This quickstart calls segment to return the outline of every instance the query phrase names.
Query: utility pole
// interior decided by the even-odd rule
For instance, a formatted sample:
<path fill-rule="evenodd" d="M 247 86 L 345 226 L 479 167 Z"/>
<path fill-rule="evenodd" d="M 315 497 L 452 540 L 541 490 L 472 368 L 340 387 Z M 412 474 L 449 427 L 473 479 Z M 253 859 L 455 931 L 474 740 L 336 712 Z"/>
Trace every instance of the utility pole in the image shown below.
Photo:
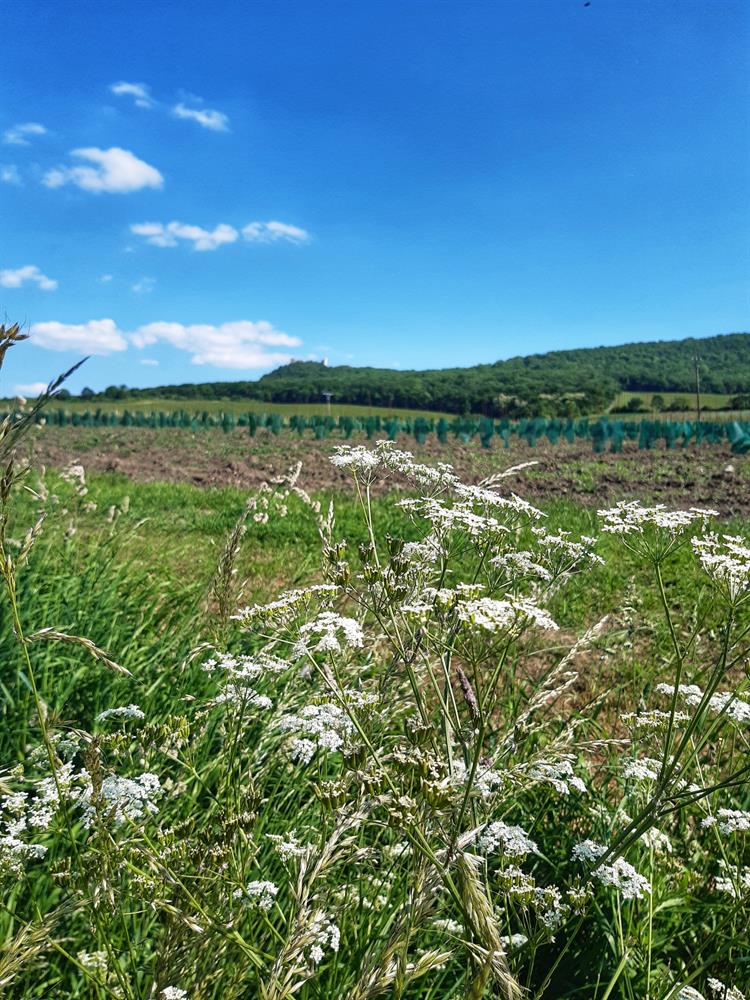
<path fill-rule="evenodd" d="M 701 421 L 701 407 L 700 384 L 700 380 L 699 357 L 697 353 L 694 356 L 695 386 L 697 418 L 699 424 Z"/>
<path fill-rule="evenodd" d="M 326 401 L 327 407 L 327 413 L 330 417 L 331 413 L 331 401 L 332 393 L 323 391 L 322 394 Z"/>

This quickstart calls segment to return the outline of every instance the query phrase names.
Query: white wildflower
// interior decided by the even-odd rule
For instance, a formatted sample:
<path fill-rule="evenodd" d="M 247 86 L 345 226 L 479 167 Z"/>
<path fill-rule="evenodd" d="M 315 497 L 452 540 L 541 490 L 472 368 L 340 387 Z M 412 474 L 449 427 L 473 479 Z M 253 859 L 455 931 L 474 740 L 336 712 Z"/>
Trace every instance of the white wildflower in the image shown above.
<path fill-rule="evenodd" d="M 473 787 L 480 797 L 486 799 L 490 797 L 495 788 L 503 784 L 504 780 L 503 773 L 493 768 L 489 762 L 480 762 L 475 771 L 473 782 Z M 471 766 L 467 767 L 462 759 L 458 758 L 453 763 L 453 772 L 449 783 L 455 787 L 465 787 L 471 774 Z"/>
<path fill-rule="evenodd" d="M 250 882 L 243 888 L 235 889 L 232 895 L 234 899 L 243 901 L 264 911 L 270 910 L 279 891 L 279 887 L 273 882 L 266 880 L 255 880 Z"/>
<path fill-rule="evenodd" d="M 278 725 L 283 731 L 300 733 L 307 737 L 296 740 L 292 746 L 292 755 L 304 763 L 308 763 L 317 748 L 331 753 L 341 750 L 354 731 L 354 725 L 344 710 L 335 704 L 325 703 L 306 706 L 297 714 L 286 715 L 280 719 Z"/>
<path fill-rule="evenodd" d="M 164 1000 L 187 1000 L 188 996 L 187 991 L 170 985 L 162 990 L 159 995 Z"/>
<path fill-rule="evenodd" d="M 704 828 L 708 828 L 717 824 L 721 833 L 726 834 L 744 832 L 750 831 L 750 812 L 725 808 L 720 808 L 715 815 L 705 817 L 700 825 Z"/>
<path fill-rule="evenodd" d="M 330 604 L 339 589 L 335 584 L 316 584 L 306 588 L 288 591 L 276 600 L 264 605 L 254 605 L 240 609 L 230 618 L 240 621 L 242 625 L 249 628 L 258 625 L 285 625 L 297 617 L 315 601 L 325 604 Z"/>
<path fill-rule="evenodd" d="M 708 978 L 707 984 L 713 996 L 717 1000 L 745 1000 L 745 995 L 735 986 L 729 987 L 721 981 L 715 978 Z"/>
<path fill-rule="evenodd" d="M 648 848 L 653 850 L 655 854 L 672 853 L 673 849 L 672 843 L 668 835 L 654 827 L 652 827 L 642 834 L 640 839 Z"/>
<path fill-rule="evenodd" d="M 105 976 L 108 970 L 108 957 L 105 951 L 100 950 L 93 952 L 79 951 L 76 957 L 78 961 L 87 971 L 101 976 Z"/>
<path fill-rule="evenodd" d="M 715 715 L 723 714 L 727 718 L 739 724 L 750 724 L 750 703 L 734 692 L 717 692 L 710 697 L 708 703 L 708 711 Z M 704 693 L 698 685 L 692 684 L 690 685 L 678 685 L 677 690 L 678 698 L 691 708 L 700 704 Z M 674 693 L 674 687 L 668 684 L 660 683 L 655 688 L 656 692 L 672 697 Z"/>
<path fill-rule="evenodd" d="M 364 634 L 360 624 L 354 619 L 331 612 L 322 612 L 315 619 L 302 625 L 299 630 L 299 637 L 292 654 L 298 658 L 308 652 L 342 652 L 342 647 L 361 648 L 364 643 Z"/>
<path fill-rule="evenodd" d="M 659 776 L 661 765 L 659 761 L 648 757 L 644 757 L 629 761 L 624 767 L 622 772 L 625 779 L 633 779 L 637 781 L 656 781 Z"/>
<path fill-rule="evenodd" d="M 477 847 L 483 854 L 492 854 L 500 848 L 503 854 L 512 857 L 523 857 L 530 853 L 537 853 L 537 845 L 519 825 L 508 825 L 501 821 L 491 823 L 485 827 L 477 841 Z"/>
<path fill-rule="evenodd" d="M 712 533 L 700 538 L 693 539 L 692 544 L 703 568 L 708 575 L 726 594 L 732 604 L 750 590 L 750 549 L 744 539 L 738 536 L 726 536 L 720 537 Z"/>
<path fill-rule="evenodd" d="M 744 866 L 738 870 L 733 866 L 729 866 L 721 859 L 719 866 L 724 874 L 717 875 L 714 881 L 714 887 L 716 891 L 738 898 L 750 894 L 750 867 Z"/>
<path fill-rule="evenodd" d="M 591 863 L 595 862 L 607 852 L 606 846 L 598 843 L 590 839 L 588 839 L 574 846 L 572 853 L 574 859 L 584 862 Z"/>
<path fill-rule="evenodd" d="M 642 898 L 645 893 L 651 893 L 651 886 L 647 879 L 636 871 L 634 867 L 622 858 L 618 858 L 612 864 L 599 864 L 594 868 L 593 876 L 604 885 L 613 887 L 619 890 L 623 899 Z M 572 853 L 574 858 L 585 863 L 597 863 L 602 856 L 606 854 L 607 848 L 589 839 L 575 846 Z"/>
<path fill-rule="evenodd" d="M 556 630 L 558 627 L 547 611 L 538 607 L 532 602 L 523 598 L 516 598 L 512 600 L 497 600 L 486 596 L 457 605 L 457 612 L 459 619 L 464 622 L 484 629 L 489 632 L 517 629 L 530 624 L 543 629 Z"/>
<path fill-rule="evenodd" d="M 340 942 L 340 931 L 337 925 L 322 911 L 316 911 L 311 922 L 310 931 L 313 941 L 308 953 L 309 958 L 312 964 L 317 965 L 323 959 L 326 948 L 338 953 Z"/>
<path fill-rule="evenodd" d="M 274 845 L 278 854 L 282 861 L 287 862 L 293 859 L 303 857 L 309 852 L 311 845 L 302 843 L 298 840 L 294 831 L 285 836 L 274 834 L 267 834 L 266 836 Z"/>
<path fill-rule="evenodd" d="M 500 940 L 502 945 L 507 949 L 518 949 L 523 947 L 528 941 L 528 937 L 521 933 L 514 933 L 508 936 L 501 936 Z"/>
<path fill-rule="evenodd" d="M 123 824 L 126 820 L 135 821 L 149 814 L 156 814 L 159 810 L 153 801 L 161 795 L 161 785 L 158 776 L 146 771 L 134 779 L 111 775 L 104 778 L 99 791 L 95 797 L 90 778 L 84 770 L 82 774 L 86 784 L 77 796 L 78 802 L 82 809 L 84 825 L 90 826 L 98 809 L 103 817 L 117 825 Z"/>
<path fill-rule="evenodd" d="M 145 718 L 145 714 L 135 703 L 130 705 L 107 709 L 97 715 L 95 721 L 100 722 L 110 718 L 136 719 L 141 720 Z"/>
<path fill-rule="evenodd" d="M 566 795 L 573 789 L 583 794 L 587 793 L 587 787 L 581 778 L 576 775 L 573 769 L 573 757 L 566 756 L 554 761 L 535 761 L 528 770 L 529 777 L 542 783 L 550 784 L 558 793 Z"/>
<path fill-rule="evenodd" d="M 641 534 L 649 527 L 660 528 L 673 536 L 699 521 L 705 523 L 709 517 L 718 516 L 718 512 L 710 509 L 691 508 L 685 511 L 671 511 L 661 504 L 651 507 L 643 507 L 639 501 L 619 502 L 614 508 L 597 511 L 604 522 L 602 529 L 605 532 L 622 535 Z"/>

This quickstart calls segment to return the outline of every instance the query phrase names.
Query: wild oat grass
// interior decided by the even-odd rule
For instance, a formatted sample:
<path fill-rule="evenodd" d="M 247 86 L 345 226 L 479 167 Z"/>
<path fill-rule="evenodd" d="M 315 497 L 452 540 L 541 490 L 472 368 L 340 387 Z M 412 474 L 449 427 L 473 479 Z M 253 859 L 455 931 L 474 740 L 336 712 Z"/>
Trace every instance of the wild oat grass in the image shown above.
<path fill-rule="evenodd" d="M 181 998 L 535 998 L 739 1000 L 750 978 L 746 925 L 750 887 L 748 770 L 750 617 L 750 549 L 741 533 L 726 536 L 708 511 L 672 512 L 630 503 L 601 512 L 599 530 L 579 536 L 513 495 L 506 477 L 467 487 L 446 467 L 425 467 L 391 446 L 340 449 L 333 461 L 350 472 L 362 527 L 344 531 L 333 506 L 305 494 L 299 468 L 247 500 L 208 577 L 169 578 L 166 555 L 135 565 L 122 556 L 147 528 L 124 499 L 104 505 L 78 465 L 55 477 L 22 466 L 17 449 L 27 425 L 0 428 L 4 472 L 0 489 L 0 559 L 4 586 L 2 686 L 4 771 L 0 775 L 0 990 L 16 997 Z M 319 576 L 263 603 L 243 603 L 239 567 L 246 536 L 306 518 L 320 538 Z M 384 476 L 402 485 L 398 493 L 373 501 L 372 484 Z M 4 328 L 0 356 L 21 337 Z"/>

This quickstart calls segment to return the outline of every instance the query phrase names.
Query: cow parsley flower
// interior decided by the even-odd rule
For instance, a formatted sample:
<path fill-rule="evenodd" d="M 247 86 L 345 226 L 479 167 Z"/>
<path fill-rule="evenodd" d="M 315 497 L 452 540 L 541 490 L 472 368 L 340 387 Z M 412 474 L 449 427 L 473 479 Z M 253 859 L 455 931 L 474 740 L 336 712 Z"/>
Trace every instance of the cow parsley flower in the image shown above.
<path fill-rule="evenodd" d="M 337 705 L 330 703 L 324 703 L 319 705 L 307 705 L 297 715 L 292 714 L 281 717 L 278 724 L 283 731 L 300 733 L 304 736 L 292 743 L 292 756 L 308 764 L 317 749 L 332 753 L 342 750 L 355 729 L 348 715 Z"/>
<path fill-rule="evenodd" d="M 611 864 L 599 864 L 594 868 L 593 876 L 604 885 L 613 887 L 619 890 L 624 899 L 643 898 L 644 893 L 651 893 L 651 886 L 647 879 L 636 871 L 634 867 L 622 858 L 618 858 Z M 573 857 L 584 863 L 597 863 L 601 857 L 606 854 L 607 848 L 591 840 L 585 840 L 573 848 Z"/>
<path fill-rule="evenodd" d="M 188 996 L 187 991 L 170 985 L 162 990 L 159 995 L 164 1000 L 187 1000 Z"/>
<path fill-rule="evenodd" d="M 640 836 L 640 841 L 657 854 L 672 853 L 673 849 L 672 843 L 668 835 L 654 827 L 652 827 Z"/>
<path fill-rule="evenodd" d="M 750 549 L 744 539 L 738 536 L 728 536 L 720 537 L 712 533 L 703 537 L 692 539 L 692 545 L 703 569 L 725 594 L 731 603 L 735 603 L 750 590 Z"/>
<path fill-rule="evenodd" d="M 750 704 L 736 693 L 730 692 L 717 692 L 708 699 L 708 711 L 715 715 L 722 714 L 727 718 L 739 724 L 750 724 Z M 691 708 L 700 704 L 704 693 L 698 685 L 692 684 L 690 685 L 678 685 L 677 690 L 678 698 Z M 665 683 L 660 683 L 655 688 L 656 692 L 672 697 L 675 690 L 673 686 Z"/>
<path fill-rule="evenodd" d="M 633 534 L 643 534 L 648 527 L 660 528 L 673 536 L 697 522 L 705 523 L 709 517 L 718 516 L 718 512 L 710 509 L 692 508 L 685 511 L 668 510 L 662 503 L 653 507 L 645 507 L 638 501 L 622 502 L 611 508 L 598 511 L 598 515 L 604 522 L 602 528 L 604 532 L 626 536 Z"/>
<path fill-rule="evenodd" d="M 303 589 L 295 589 L 282 594 L 280 598 L 267 604 L 250 606 L 240 609 L 231 618 L 238 621 L 246 628 L 277 626 L 287 624 L 296 618 L 315 601 L 325 604 L 330 604 L 338 592 L 338 587 L 333 584 L 315 584 Z"/>
<path fill-rule="evenodd" d="M 98 807 L 103 817 L 111 821 L 116 825 L 122 825 L 126 820 L 135 821 L 149 814 L 154 814 L 159 812 L 154 800 L 161 795 L 161 785 L 158 776 L 146 771 L 134 779 L 113 775 L 109 775 L 103 779 L 98 795 L 94 795 L 92 783 L 86 772 L 82 772 L 86 784 L 76 798 L 83 811 L 83 824 L 88 827 L 92 823 Z"/>
<path fill-rule="evenodd" d="M 623 768 L 623 777 L 627 779 L 633 779 L 637 781 L 655 781 L 658 779 L 661 766 L 660 761 L 647 757 L 630 760 Z"/>
<path fill-rule="evenodd" d="M 315 966 L 322 961 L 326 948 L 338 953 L 340 942 L 340 931 L 337 925 L 322 911 L 317 911 L 313 916 L 309 930 L 313 941 L 308 952 L 309 961 Z"/>
<path fill-rule="evenodd" d="M 47 848 L 42 845 L 26 843 L 18 837 L 11 834 L 0 834 L 0 878 L 8 877 L 12 879 L 19 879 L 22 875 L 27 863 L 31 861 L 41 859 L 47 852 Z"/>
<path fill-rule="evenodd" d="M 294 831 L 285 836 L 274 834 L 266 834 L 267 839 L 273 843 L 280 858 L 283 862 L 287 862 L 293 859 L 303 857 L 309 852 L 311 845 L 307 843 L 302 843 L 298 840 Z"/>
<path fill-rule="evenodd" d="M 750 812 L 725 808 L 719 808 L 715 816 L 709 816 L 703 819 L 701 825 L 704 828 L 708 828 L 717 824 L 721 833 L 726 834 L 744 832 L 750 831 Z"/>
<path fill-rule="evenodd" d="M 330 652 L 337 653 L 342 651 L 342 646 L 350 648 L 361 648 L 364 644 L 364 634 L 360 624 L 354 619 L 326 611 L 319 614 L 315 619 L 302 625 L 299 630 L 299 638 L 292 653 L 297 657 L 303 656 L 308 652 Z"/>
<path fill-rule="evenodd" d="M 95 721 L 100 722 L 110 718 L 117 718 L 141 720 L 145 718 L 145 714 L 135 703 L 130 705 L 107 709 L 97 715 Z"/>
<path fill-rule="evenodd" d="M 735 986 L 729 987 L 721 981 L 715 978 L 708 978 L 707 984 L 713 996 L 718 1000 L 745 1000 L 745 995 Z"/>
<path fill-rule="evenodd" d="M 248 883 L 245 887 L 234 890 L 232 895 L 234 899 L 242 901 L 263 911 L 270 910 L 279 891 L 279 887 L 274 883 L 268 880 L 255 880 Z"/>
<path fill-rule="evenodd" d="M 510 600 L 501 600 L 485 597 L 477 598 L 457 605 L 457 613 L 460 620 L 468 624 L 474 625 L 490 632 L 499 631 L 508 631 L 529 625 L 533 625 L 543 629 L 555 630 L 559 628 L 547 611 L 538 607 L 532 602 L 523 598 L 517 598 Z"/>
<path fill-rule="evenodd" d="M 523 857 L 530 853 L 536 853 L 538 849 L 536 844 L 519 825 L 508 825 L 501 821 L 491 823 L 485 827 L 477 841 L 477 847 L 483 854 L 491 854 L 500 849 L 504 855 L 511 857 Z"/>
<path fill-rule="evenodd" d="M 573 769 L 573 757 L 566 756 L 554 761 L 535 761 L 528 770 L 529 777 L 541 783 L 550 784 L 559 794 L 568 795 L 573 788 L 583 794 L 587 794 L 587 787 L 581 778 L 576 775 Z"/>

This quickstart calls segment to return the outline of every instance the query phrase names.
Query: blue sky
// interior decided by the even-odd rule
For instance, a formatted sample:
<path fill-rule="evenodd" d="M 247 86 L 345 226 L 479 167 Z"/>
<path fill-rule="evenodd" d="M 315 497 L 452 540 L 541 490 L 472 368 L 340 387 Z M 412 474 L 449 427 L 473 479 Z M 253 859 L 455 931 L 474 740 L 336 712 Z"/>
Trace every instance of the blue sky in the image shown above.
<path fill-rule="evenodd" d="M 552 0 L 292 2 L 115 2 L 12 0 L 2 10 L 3 80 L 0 107 L 0 311 L 29 325 L 32 343 L 8 359 L 0 394 L 47 380 L 87 352 L 93 356 L 71 381 L 71 389 L 255 377 L 291 357 L 406 368 L 464 365 L 553 349 L 748 330 L 750 16 L 745 2 L 702 0 Z"/>

